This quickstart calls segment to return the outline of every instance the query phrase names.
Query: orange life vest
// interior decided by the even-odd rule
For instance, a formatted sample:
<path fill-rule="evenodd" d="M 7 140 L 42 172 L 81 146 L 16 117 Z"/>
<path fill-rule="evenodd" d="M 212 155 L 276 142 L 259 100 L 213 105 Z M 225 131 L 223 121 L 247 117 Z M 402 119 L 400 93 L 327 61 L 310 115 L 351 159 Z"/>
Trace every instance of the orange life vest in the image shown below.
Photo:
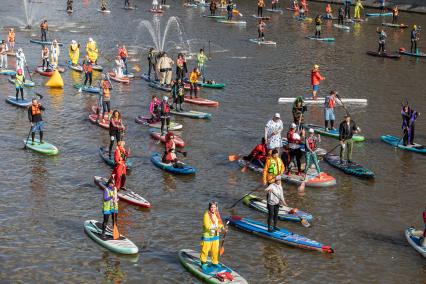
<path fill-rule="evenodd" d="M 11 42 L 15 42 L 15 33 L 13 31 L 9 31 L 8 36 L 8 41 Z"/>
<path fill-rule="evenodd" d="M 36 106 L 33 105 L 31 106 L 32 110 L 32 116 L 38 115 L 41 114 L 41 111 L 38 105 Z"/>

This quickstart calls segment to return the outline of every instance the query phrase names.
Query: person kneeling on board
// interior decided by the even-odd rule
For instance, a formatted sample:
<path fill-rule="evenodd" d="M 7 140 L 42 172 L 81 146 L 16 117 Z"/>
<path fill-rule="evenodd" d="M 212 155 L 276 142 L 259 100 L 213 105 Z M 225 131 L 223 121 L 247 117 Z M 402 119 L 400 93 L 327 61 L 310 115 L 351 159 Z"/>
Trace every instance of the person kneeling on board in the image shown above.
<path fill-rule="evenodd" d="M 287 206 L 284 198 L 282 185 L 281 184 L 281 176 L 279 175 L 275 177 L 275 182 L 270 184 L 265 190 L 267 193 L 267 201 L 268 217 L 267 221 L 268 227 L 268 232 L 272 232 L 280 229 L 275 225 L 277 225 L 279 210 L 280 206 Z"/>
<path fill-rule="evenodd" d="M 176 154 L 176 144 L 174 140 L 174 135 L 172 132 L 168 132 L 165 137 L 165 142 L 166 140 L 165 147 L 165 153 L 162 159 L 163 163 L 169 163 L 173 164 L 173 167 L 178 168 L 182 168 L 182 164 L 178 161 Z"/>
<path fill-rule="evenodd" d="M 260 144 L 256 145 L 255 147 L 248 156 L 244 156 L 243 159 L 252 163 L 260 167 L 264 167 L 265 161 L 266 163 L 267 153 L 267 149 L 266 140 L 263 136 Z"/>
<path fill-rule="evenodd" d="M 34 145 L 35 133 L 37 131 L 39 131 L 40 139 L 40 144 L 44 144 L 43 137 L 43 125 L 44 123 L 42 119 L 41 111 L 45 111 L 45 109 L 36 99 L 32 99 L 32 104 L 28 109 L 28 117 L 32 127 L 31 130 L 32 145 Z"/>

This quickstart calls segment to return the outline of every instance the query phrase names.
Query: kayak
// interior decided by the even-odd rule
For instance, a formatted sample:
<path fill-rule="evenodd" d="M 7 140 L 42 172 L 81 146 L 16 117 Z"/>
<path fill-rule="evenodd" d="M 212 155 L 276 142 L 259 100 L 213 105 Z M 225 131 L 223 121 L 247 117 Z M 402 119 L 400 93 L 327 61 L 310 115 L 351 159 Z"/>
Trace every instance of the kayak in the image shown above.
<path fill-rule="evenodd" d="M 367 104 L 369 100 L 365 99 L 359 99 L 345 98 L 341 98 L 342 102 L 346 104 Z M 309 98 L 304 99 L 304 103 L 307 104 L 324 104 L 325 102 L 325 98 L 323 97 L 317 97 L 315 100 L 311 97 L 307 97 Z M 289 103 L 293 103 L 297 99 L 294 97 L 292 98 L 279 98 L 278 103 L 280 104 Z M 341 103 L 337 98 L 336 103 L 340 105 L 341 105 Z"/>
<path fill-rule="evenodd" d="M 335 186 L 336 182 L 335 178 L 322 171 L 318 177 L 316 170 L 309 170 L 305 178 L 299 176 L 292 172 L 288 175 L 283 173 L 281 176 L 284 183 L 293 184 L 298 186 L 305 182 L 305 186 L 315 188 L 321 188 Z M 246 167 L 254 171 L 259 173 L 263 173 L 263 167 L 259 167 L 259 166 L 243 159 L 239 159 L 238 164 L 242 167 Z"/>
<path fill-rule="evenodd" d="M 89 116 L 89 120 L 93 123 L 101 127 L 101 128 L 108 129 L 110 128 L 110 122 L 108 118 L 108 117 L 105 116 L 103 122 L 100 118 L 98 121 L 98 117 L 100 117 L 96 114 L 90 114 Z"/>
<path fill-rule="evenodd" d="M 99 72 L 103 71 L 103 67 L 101 65 L 95 64 L 93 66 L 92 64 L 92 69 L 95 71 L 99 71 Z"/>
<path fill-rule="evenodd" d="M 426 57 L 426 53 L 420 52 L 416 53 L 412 53 L 407 51 L 399 50 L 399 53 L 402 55 L 404 55 L 416 57 Z"/>
<path fill-rule="evenodd" d="M 207 260 L 207 268 L 203 270 L 201 267 L 201 263 L 199 257 L 201 253 L 191 250 L 187 249 L 183 249 L 179 251 L 179 259 L 182 265 L 193 275 L 207 283 L 216 284 L 226 283 L 247 284 L 248 282 L 241 276 L 236 272 L 230 268 L 221 263 L 217 265 L 213 266 L 210 259 Z M 233 281 L 227 280 L 222 281 L 220 274 L 225 272 L 229 273 L 233 277 Z"/>
<path fill-rule="evenodd" d="M 113 156 L 114 153 L 112 153 L 112 157 L 109 156 L 109 151 L 107 148 L 101 147 L 99 149 L 99 154 L 101 157 L 106 163 L 108 165 L 112 167 L 116 166 L 115 165 L 114 157 Z M 129 159 L 126 159 L 126 166 L 129 171 L 131 169 L 133 164 L 131 159 L 127 158 Z"/>
<path fill-rule="evenodd" d="M 226 19 L 227 17 L 228 16 L 218 15 L 203 15 L 203 17 L 218 19 Z"/>
<path fill-rule="evenodd" d="M 169 163 L 163 163 L 162 160 L 162 156 L 158 153 L 153 153 L 151 156 L 151 162 L 157 167 L 170 173 L 177 174 L 187 175 L 196 173 L 196 169 L 184 163 L 180 162 L 178 163 L 183 167 L 175 167 L 173 164 Z"/>
<path fill-rule="evenodd" d="M 373 17 L 388 16 L 392 16 L 392 13 L 390 12 L 386 13 L 366 13 L 365 15 L 368 17 Z"/>
<path fill-rule="evenodd" d="M 165 135 L 161 135 L 160 131 L 157 131 L 159 130 L 152 128 L 154 129 L 150 129 L 150 134 L 153 139 L 158 140 L 163 143 L 165 143 Z M 185 143 L 183 139 L 179 136 L 175 134 L 174 135 L 174 140 L 177 147 L 184 147 L 185 145 Z"/>
<path fill-rule="evenodd" d="M 405 230 L 405 235 L 408 242 L 412 247 L 424 257 L 426 257 L 426 247 L 422 245 L 423 234 L 423 230 L 419 231 L 416 231 L 414 227 L 410 227 Z"/>
<path fill-rule="evenodd" d="M 243 218 L 239 216 L 231 216 L 226 218 L 230 225 L 253 234 L 275 241 L 288 245 L 304 249 L 317 251 L 325 253 L 334 253 L 334 250 L 330 246 L 326 246 L 316 241 L 312 240 L 300 235 L 290 232 L 283 228 L 272 232 L 268 232 L 268 228 L 266 224 L 252 220 L 248 218 Z"/>
<path fill-rule="evenodd" d="M 128 189 L 120 189 L 117 193 L 119 200 L 122 200 L 132 204 L 138 206 L 146 208 L 150 208 L 151 204 L 144 198 L 138 194 Z M 94 181 L 97 186 L 98 184 L 98 186 L 100 190 L 104 190 L 106 188 L 108 180 L 105 178 L 98 176 L 94 176 Z"/>
<path fill-rule="evenodd" d="M 190 110 L 191 111 L 184 111 L 170 110 L 170 113 L 174 114 L 174 115 L 187 117 L 201 119 L 207 119 L 211 117 L 211 114 L 209 113 L 202 112 Z"/>
<path fill-rule="evenodd" d="M 313 40 L 321 41 L 330 42 L 334 42 L 335 40 L 335 38 L 324 38 L 320 37 L 320 38 L 313 36 L 306 36 L 306 38 Z"/>
<path fill-rule="evenodd" d="M 52 45 L 52 41 L 44 41 L 33 39 L 31 39 L 30 42 L 32 43 L 44 45 Z M 60 46 L 63 46 L 63 43 L 58 42 L 59 47 Z"/>
<path fill-rule="evenodd" d="M 6 98 L 6 102 L 16 106 L 26 108 L 32 104 L 32 100 L 30 99 L 26 99 L 22 100 L 20 99 L 18 100 L 17 101 L 15 96 L 9 96 Z"/>
<path fill-rule="evenodd" d="M 54 73 L 54 70 L 50 68 L 45 70 L 42 66 L 38 66 L 34 71 L 38 73 L 43 76 L 51 77 Z M 65 69 L 62 67 L 57 67 L 58 71 L 61 73 L 65 72 Z"/>
<path fill-rule="evenodd" d="M 334 27 L 340 29 L 346 30 L 349 31 L 350 29 L 350 27 L 345 25 L 335 24 L 333 24 Z"/>
<path fill-rule="evenodd" d="M 246 21 L 242 21 L 228 20 L 219 20 L 216 22 L 221 23 L 227 24 L 242 25 L 246 25 Z"/>
<path fill-rule="evenodd" d="M 276 45 L 276 42 L 272 41 L 267 41 L 259 39 L 249 39 L 249 41 L 255 43 L 259 45 Z"/>
<path fill-rule="evenodd" d="M 390 27 L 395 28 L 401 28 L 403 29 L 408 28 L 408 25 L 402 24 L 385 23 L 382 23 L 382 26 Z"/>
<path fill-rule="evenodd" d="M 171 92 L 171 87 L 164 85 L 162 85 L 158 82 L 160 81 L 150 81 L 149 84 L 149 86 L 163 91 L 170 92 Z"/>
<path fill-rule="evenodd" d="M 110 12 L 112 11 L 108 10 L 97 9 L 98 12 L 105 13 L 112 13 Z"/>
<path fill-rule="evenodd" d="M 426 154 L 426 146 L 420 144 L 414 143 L 413 145 L 405 146 L 403 145 L 402 141 L 403 140 L 398 137 L 391 135 L 385 135 L 381 136 L 381 138 L 382 141 L 400 149 L 401 149 L 418 153 Z"/>
<path fill-rule="evenodd" d="M 33 87 L 35 86 L 35 82 L 26 79 L 24 83 L 24 87 Z M 11 84 L 15 85 L 15 79 L 9 78 L 8 80 Z"/>
<path fill-rule="evenodd" d="M 0 69 L 0 75 L 3 75 L 16 76 L 16 71 L 12 70 L 2 69 Z"/>
<path fill-rule="evenodd" d="M 326 161 L 331 165 L 341 170 L 345 173 L 349 175 L 351 175 L 362 178 L 374 178 L 375 174 L 370 170 L 358 164 L 353 162 L 349 164 L 350 163 L 340 163 L 340 158 L 338 155 L 332 154 L 327 154 L 325 157 L 325 161 Z"/>
<path fill-rule="evenodd" d="M 277 13 L 281 13 L 282 15 L 283 11 L 282 9 L 266 9 L 267 12 Z"/>
<path fill-rule="evenodd" d="M 307 124 L 306 127 L 309 128 L 313 128 L 315 132 L 320 134 L 338 139 L 339 137 L 339 131 L 337 130 L 327 130 L 323 127 L 317 125 L 311 124 Z M 365 138 L 364 136 L 355 134 L 354 136 L 353 134 L 352 140 L 355 142 L 362 142 L 366 139 Z"/>
<path fill-rule="evenodd" d="M 124 77 L 120 78 L 115 76 L 117 75 L 113 72 L 109 72 L 108 74 L 111 79 L 111 80 L 122 83 L 129 84 L 130 82 L 130 81 L 129 77 Z"/>
<path fill-rule="evenodd" d="M 135 122 L 141 124 L 150 126 L 152 128 L 156 128 L 160 129 L 161 127 L 161 121 L 153 122 L 148 122 L 149 119 L 150 121 L 150 117 L 144 116 L 139 116 L 135 118 Z M 171 131 L 178 130 L 183 128 L 183 125 L 175 122 L 171 121 L 169 126 L 169 130 Z"/>
<path fill-rule="evenodd" d="M 88 234 L 90 238 L 100 245 L 109 250 L 116 253 L 125 254 L 134 254 L 138 253 L 138 247 L 131 241 L 122 235 L 116 240 L 113 239 L 113 232 L 110 227 L 107 226 L 105 233 L 106 238 L 102 240 L 101 234 L 102 236 L 102 223 L 95 220 L 86 220 L 84 223 L 84 231 Z"/>
<path fill-rule="evenodd" d="M 225 84 L 221 83 L 216 83 L 213 81 L 207 81 L 205 82 L 199 81 L 198 80 L 197 85 L 201 87 L 208 88 L 220 89 L 225 87 Z M 184 78 L 184 80 L 182 80 L 186 83 L 185 85 L 185 89 L 190 89 L 189 82 L 188 78 Z M 146 80 L 144 77 L 143 79 L 147 81 L 148 81 L 147 75 L 144 74 L 143 76 L 146 76 Z M 198 89 L 199 91 L 199 88 Z"/>
<path fill-rule="evenodd" d="M 74 88 L 79 90 L 81 87 L 82 91 L 90 93 L 100 93 L 100 88 L 98 87 L 83 86 L 83 88 L 81 84 L 74 84 L 73 86 Z"/>
<path fill-rule="evenodd" d="M 394 59 L 399 59 L 401 56 L 398 54 L 394 54 L 380 53 L 373 51 L 367 51 L 366 53 L 369 55 L 377 57 L 387 58 Z"/>
<path fill-rule="evenodd" d="M 270 17 L 266 16 L 266 17 L 261 16 L 263 17 L 259 16 L 258 16 L 254 14 L 251 16 L 257 19 L 268 20 L 270 20 Z"/>
<path fill-rule="evenodd" d="M 28 140 L 24 139 L 23 141 L 25 145 L 26 143 L 26 147 L 36 152 L 47 155 L 57 155 L 59 152 L 58 148 L 55 146 L 45 141 L 43 142 L 45 143 L 41 144 L 39 139 L 35 138 L 34 141 L 34 145 L 32 145 L 32 141 L 30 137 Z"/>
<path fill-rule="evenodd" d="M 160 9 L 150 9 L 149 12 L 159 14 L 163 13 L 164 11 Z"/>
<path fill-rule="evenodd" d="M 305 221 L 311 222 L 313 218 L 312 215 L 302 211 L 298 210 L 296 215 L 295 213 L 291 214 L 289 213 L 293 208 L 285 206 L 280 206 L 278 214 L 278 219 L 282 221 L 287 221 L 300 222 L 302 217 Z M 248 195 L 243 199 L 243 203 L 249 207 L 266 214 L 268 213 L 267 205 L 267 201 L 258 197 L 254 195 Z"/>
<path fill-rule="evenodd" d="M 194 104 L 198 105 L 211 107 L 215 107 L 219 105 L 219 102 L 206 99 L 198 97 L 189 98 L 191 97 L 189 96 L 185 96 L 184 99 L 185 102 Z"/>

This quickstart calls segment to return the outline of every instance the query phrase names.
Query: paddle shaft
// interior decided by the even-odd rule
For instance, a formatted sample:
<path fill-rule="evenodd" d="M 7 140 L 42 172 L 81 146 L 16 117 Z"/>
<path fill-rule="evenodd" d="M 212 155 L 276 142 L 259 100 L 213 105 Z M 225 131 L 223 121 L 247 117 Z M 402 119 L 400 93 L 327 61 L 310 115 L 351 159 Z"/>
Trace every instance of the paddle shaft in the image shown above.
<path fill-rule="evenodd" d="M 27 145 L 29 138 L 30 135 L 32 130 L 32 125 L 30 125 L 30 129 L 28 134 L 26 140 L 24 147 L 25 150 L 27 147 Z"/>
<path fill-rule="evenodd" d="M 31 81 L 33 81 L 32 76 L 27 64 L 25 62 L 25 66 L 29 75 Z"/>
<path fill-rule="evenodd" d="M 264 185 L 261 185 L 254 190 L 246 194 L 241 198 L 238 200 L 230 207 L 227 209 L 231 209 L 233 208 L 242 200 L 247 196 L 264 187 Z M 269 180 L 269 182 L 273 180 L 274 178 L 275 180 L 275 176 L 273 179 Z"/>
<path fill-rule="evenodd" d="M 341 103 L 346 113 L 346 115 L 350 116 L 350 114 L 345 105 L 341 99 L 340 96 L 336 95 L 336 96 Z"/>

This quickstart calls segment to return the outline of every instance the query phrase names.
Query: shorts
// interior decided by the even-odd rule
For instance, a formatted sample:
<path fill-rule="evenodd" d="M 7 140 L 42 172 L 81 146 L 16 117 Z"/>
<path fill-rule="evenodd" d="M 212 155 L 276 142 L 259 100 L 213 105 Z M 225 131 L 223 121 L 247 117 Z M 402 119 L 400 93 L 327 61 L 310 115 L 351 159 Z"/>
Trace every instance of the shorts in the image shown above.
<path fill-rule="evenodd" d="M 334 109 L 332 108 L 325 108 L 324 112 L 325 118 L 325 120 L 333 120 L 334 122 L 335 118 Z"/>
<path fill-rule="evenodd" d="M 319 85 L 313 85 L 313 91 L 318 91 L 319 89 Z"/>
<path fill-rule="evenodd" d="M 321 25 L 316 25 L 316 31 L 321 31 Z"/>
<path fill-rule="evenodd" d="M 31 131 L 31 132 L 42 131 L 43 131 L 44 122 L 42 121 L 40 121 L 36 123 L 32 126 Z"/>

